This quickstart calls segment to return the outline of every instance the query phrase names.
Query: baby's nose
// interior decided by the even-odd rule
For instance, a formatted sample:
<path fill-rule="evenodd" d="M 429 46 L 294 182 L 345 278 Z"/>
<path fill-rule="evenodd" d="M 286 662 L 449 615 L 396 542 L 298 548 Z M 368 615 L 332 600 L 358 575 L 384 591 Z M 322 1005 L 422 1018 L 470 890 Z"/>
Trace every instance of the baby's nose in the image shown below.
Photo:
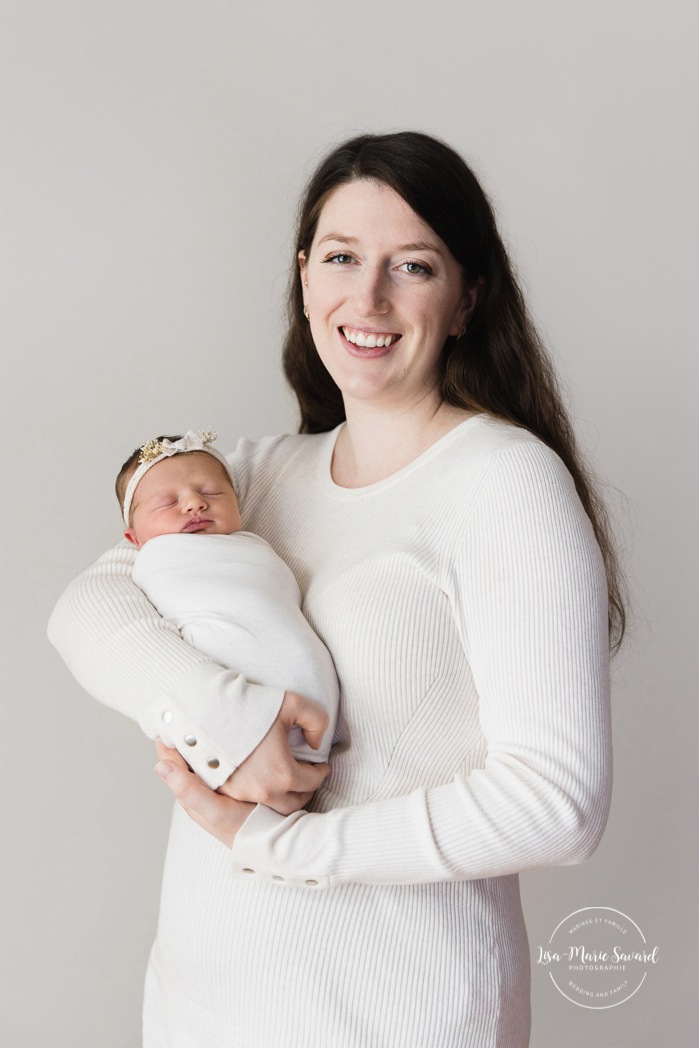
<path fill-rule="evenodd" d="M 200 492 L 191 492 L 185 500 L 185 509 L 189 511 L 204 508 L 206 505 L 206 500 L 204 495 Z"/>

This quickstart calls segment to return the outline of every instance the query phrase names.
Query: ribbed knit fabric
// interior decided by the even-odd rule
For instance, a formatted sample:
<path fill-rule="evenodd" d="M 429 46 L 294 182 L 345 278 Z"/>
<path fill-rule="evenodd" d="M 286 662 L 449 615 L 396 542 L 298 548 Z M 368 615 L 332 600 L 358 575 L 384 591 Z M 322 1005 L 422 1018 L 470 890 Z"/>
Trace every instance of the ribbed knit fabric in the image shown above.
<path fill-rule="evenodd" d="M 307 811 L 285 818 L 260 806 L 253 811 L 230 852 L 176 809 L 165 871 L 159 931 L 147 978 L 144 1045 L 152 1048 L 525 1048 L 529 1039 L 529 961 L 516 872 L 527 868 L 582 861 L 593 851 L 605 826 L 611 780 L 606 589 L 600 554 L 570 478 L 555 454 L 522 430 L 480 415 L 463 423 L 407 467 L 380 483 L 360 489 L 339 489 L 329 475 L 336 433 L 241 443 L 233 459 L 245 527 L 266 539 L 293 570 L 301 588 L 306 616 L 332 652 L 343 691 L 332 774 Z M 215 676 L 161 624 L 128 579 L 128 558 L 121 549 L 103 559 L 69 590 L 55 613 L 50 635 L 80 679 L 99 697 L 152 724 L 173 698 L 186 723 L 199 723 L 204 699 L 186 695 L 198 674 L 217 709 L 207 725 L 213 743 L 235 765 L 242 746 L 226 722 L 224 699 L 216 697 Z M 126 635 L 133 637 L 135 654 L 123 665 Z"/>

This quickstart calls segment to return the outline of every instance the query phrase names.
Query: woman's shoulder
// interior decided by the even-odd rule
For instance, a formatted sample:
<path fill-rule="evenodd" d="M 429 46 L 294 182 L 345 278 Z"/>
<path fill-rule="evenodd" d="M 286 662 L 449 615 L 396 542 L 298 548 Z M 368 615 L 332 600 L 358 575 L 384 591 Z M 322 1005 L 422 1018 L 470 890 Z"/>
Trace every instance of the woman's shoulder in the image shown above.
<path fill-rule="evenodd" d="M 528 429 L 506 420 L 483 412 L 473 418 L 474 423 L 469 434 L 474 448 L 482 451 L 485 456 L 497 455 L 504 450 L 522 445 L 543 444 L 541 440 Z"/>
<path fill-rule="evenodd" d="M 487 473 L 503 474 L 511 479 L 513 475 L 522 474 L 527 475 L 538 474 L 572 479 L 567 468 L 557 453 L 538 436 L 527 429 L 504 420 L 483 414 L 480 418 L 481 425 L 477 437 L 478 448 L 483 457 L 483 463 Z"/>
<path fill-rule="evenodd" d="M 473 475 L 483 478 L 493 470 L 497 471 L 509 462 L 539 462 L 555 470 L 562 469 L 567 472 L 558 455 L 539 437 L 524 427 L 482 412 L 452 432 L 444 447 L 445 458 L 451 460 L 452 468 L 457 471 L 466 467 Z"/>
<path fill-rule="evenodd" d="M 473 440 L 474 478 L 468 508 L 468 519 L 472 528 L 483 527 L 487 530 L 526 530 L 526 521 L 530 521 L 531 527 L 542 532 L 569 528 L 573 521 L 587 533 L 592 527 L 580 500 L 573 477 L 562 458 L 543 439 L 522 427 L 490 416 L 482 415 Z"/>
<path fill-rule="evenodd" d="M 577 502 L 577 494 L 572 476 L 558 454 L 539 437 L 523 427 L 483 413 L 460 428 L 445 449 L 433 482 L 440 490 L 440 505 L 455 503 L 464 519 L 479 519 L 479 514 L 474 515 L 475 509 L 497 504 L 498 512 L 517 515 L 522 505 L 532 500 L 561 510 L 572 502 Z"/>

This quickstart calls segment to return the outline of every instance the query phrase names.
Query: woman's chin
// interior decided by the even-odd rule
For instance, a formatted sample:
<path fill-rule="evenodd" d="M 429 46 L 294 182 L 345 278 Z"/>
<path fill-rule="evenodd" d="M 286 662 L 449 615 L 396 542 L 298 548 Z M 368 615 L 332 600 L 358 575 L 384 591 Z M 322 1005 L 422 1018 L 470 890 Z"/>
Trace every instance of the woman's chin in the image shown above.
<path fill-rule="evenodd" d="M 345 402 L 371 403 L 377 405 L 388 404 L 395 396 L 395 390 L 393 384 L 384 381 L 370 380 L 365 376 L 359 378 L 355 376 L 348 378 L 346 376 L 339 381 L 335 379 Z"/>

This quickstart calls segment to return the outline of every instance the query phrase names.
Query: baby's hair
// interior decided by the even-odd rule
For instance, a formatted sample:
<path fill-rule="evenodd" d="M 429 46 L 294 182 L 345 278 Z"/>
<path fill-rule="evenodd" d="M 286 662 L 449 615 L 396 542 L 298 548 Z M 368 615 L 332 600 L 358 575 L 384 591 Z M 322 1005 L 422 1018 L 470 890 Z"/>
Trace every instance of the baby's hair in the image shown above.
<path fill-rule="evenodd" d="M 139 460 L 142 450 L 142 446 L 138 446 L 132 453 L 123 464 L 117 476 L 115 485 L 116 495 L 120 506 L 123 510 L 125 494 L 129 481 L 137 469 L 139 464 Z M 158 441 L 167 440 L 172 443 L 183 438 L 181 434 L 179 435 L 162 435 L 156 438 Z"/>

